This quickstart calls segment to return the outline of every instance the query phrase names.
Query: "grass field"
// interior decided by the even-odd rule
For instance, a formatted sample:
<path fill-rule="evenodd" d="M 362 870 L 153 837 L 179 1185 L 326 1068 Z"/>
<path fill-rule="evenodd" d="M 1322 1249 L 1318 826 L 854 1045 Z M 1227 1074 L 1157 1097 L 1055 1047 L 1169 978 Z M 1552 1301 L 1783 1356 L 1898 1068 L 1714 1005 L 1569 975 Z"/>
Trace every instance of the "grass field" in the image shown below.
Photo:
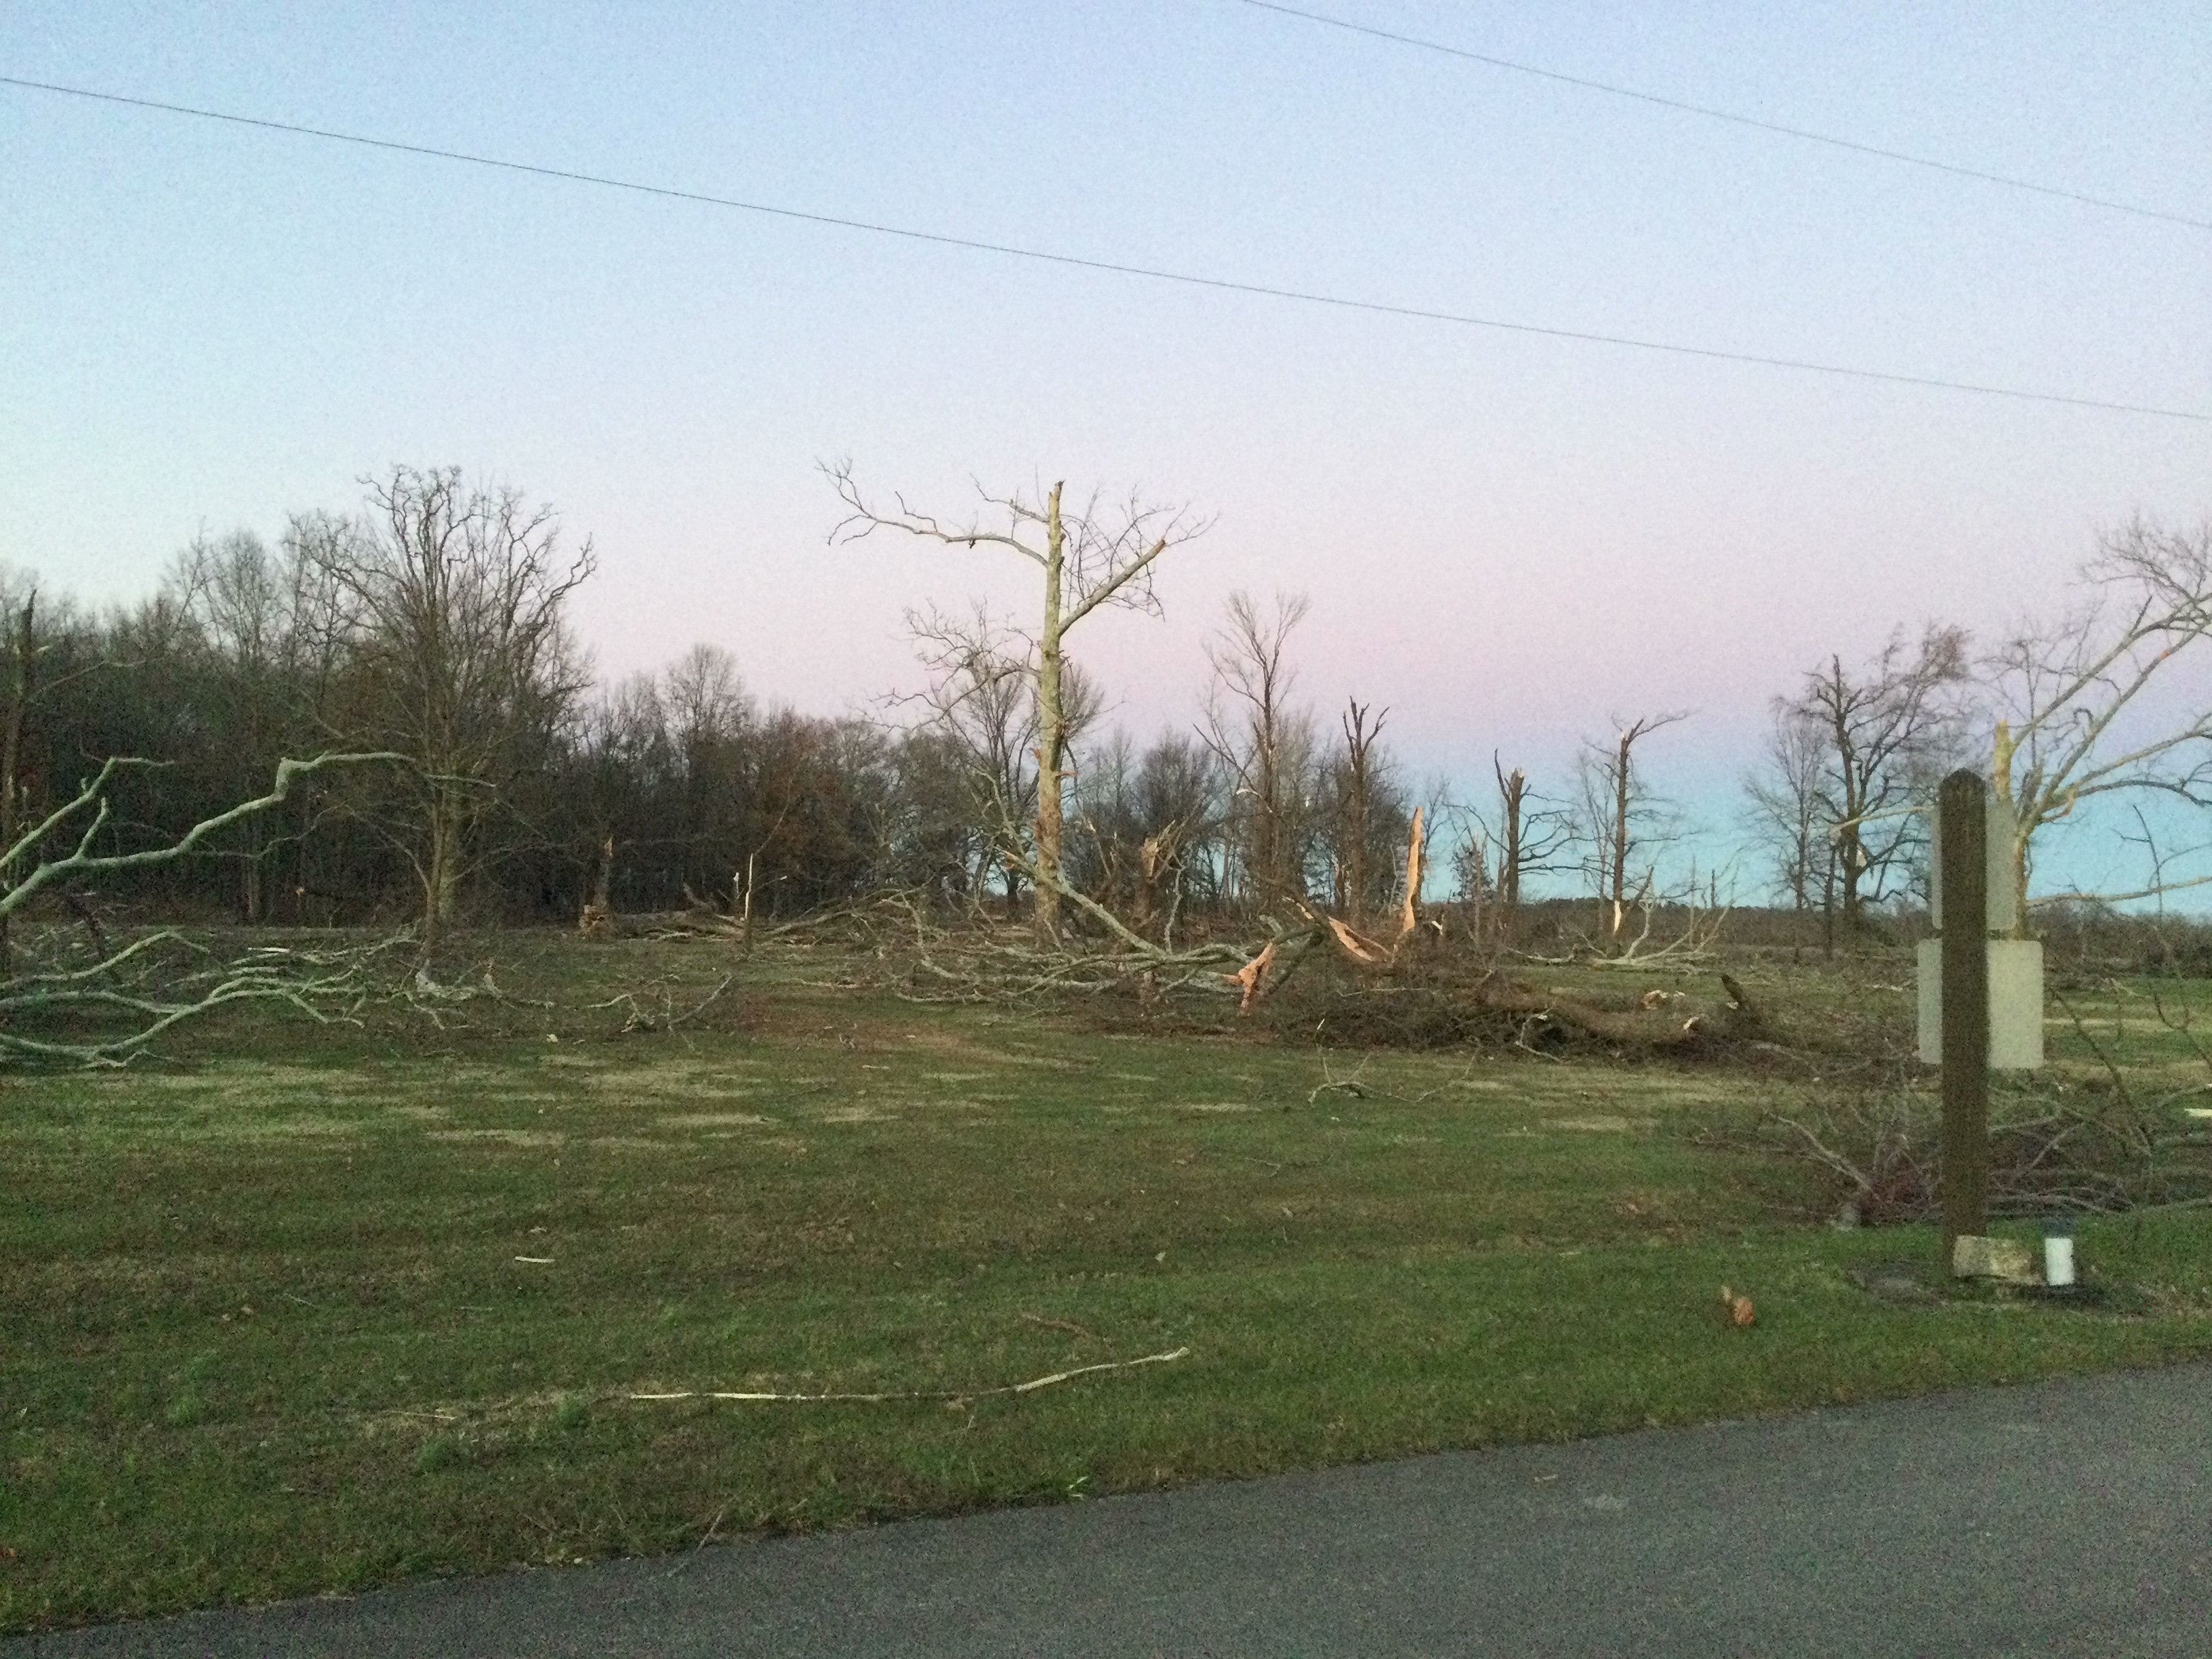
<path fill-rule="evenodd" d="M 1572 1436 L 2212 1353 L 2212 1213 L 2189 1209 L 2089 1222 L 2081 1255 L 2116 1297 L 2103 1312 L 1966 1297 L 1897 1305 L 1859 1289 L 1853 1267 L 1934 1252 L 1918 1229 L 1830 1230 L 1828 1195 L 1803 1165 L 1688 1130 L 1742 1123 L 1827 1085 L 1736 1066 L 1313 1050 L 1231 1033 L 1155 1035 L 1081 1017 L 915 1004 L 851 987 L 835 953 L 777 948 L 738 965 L 720 941 L 488 939 L 507 1000 L 376 1009 L 363 1026 L 226 1019 L 127 1072 L 13 1077 L 0 1086 L 0 1630 L 370 1586 L 408 1577 L 681 1549 L 748 1532 L 1098 1494 L 1437 1449 Z M 2060 1071 L 2098 1072 L 2081 1032 L 2150 1079 L 2195 1062 L 2135 988 L 2085 988 L 2052 1037 Z M 1910 997 L 1887 962 L 1842 979 L 1806 967 L 1744 971 L 1780 1021 L 1900 1026 Z M 950 1394 L 878 1404 L 640 1401 L 633 1395 L 709 1390 Z M 1185 1349 L 1184 1358 L 1010 1396 L 981 1392 L 1052 1372 Z M 734 968 L 728 994 L 676 1030 L 621 1031 L 639 1011 L 688 1009 Z M 1756 1323 L 1729 1330 L 1715 1313 L 1723 1281 L 1756 1299 Z"/>

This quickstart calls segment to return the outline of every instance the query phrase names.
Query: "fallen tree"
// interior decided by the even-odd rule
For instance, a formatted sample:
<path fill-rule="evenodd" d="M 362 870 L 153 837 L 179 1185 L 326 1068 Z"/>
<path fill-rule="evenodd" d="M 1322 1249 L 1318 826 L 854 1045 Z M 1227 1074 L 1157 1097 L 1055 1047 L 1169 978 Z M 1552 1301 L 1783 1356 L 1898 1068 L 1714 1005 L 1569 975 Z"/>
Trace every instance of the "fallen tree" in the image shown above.
<path fill-rule="evenodd" d="M 1064 926 L 1051 944 L 1017 923 L 942 916 L 921 894 L 893 893 L 823 919 L 821 928 L 851 934 L 881 967 L 876 977 L 899 995 L 922 1001 L 1012 1001 L 1054 996 L 1108 998 L 1099 1007 L 1156 1012 L 1177 998 L 1213 1006 L 1212 1019 L 1256 1024 L 1305 1041 L 1385 1046 L 1494 1046 L 1546 1053 L 1580 1043 L 1632 1051 L 1704 1051 L 1763 1036 L 1762 1017 L 1737 983 L 1720 975 L 1721 997 L 1696 1000 L 1674 989 L 1580 991 L 1540 983 L 1510 970 L 1497 958 L 1449 937 L 1441 921 L 1422 916 L 1418 900 L 1425 855 L 1425 827 L 1418 811 L 1411 824 L 1395 928 L 1370 931 L 1290 896 L 1253 930 L 1172 945 L 1038 863 L 1011 836 L 1001 855 L 1030 881 L 1057 882 Z M 806 922 L 778 930 L 789 940 L 808 937 Z"/>
<path fill-rule="evenodd" d="M 0 853 L 0 937 L 9 943 L 0 969 L 0 1063 L 123 1064 L 171 1027 L 240 1001 L 279 1002 L 318 1020 L 357 986 L 366 953 L 361 951 L 315 951 L 263 945 L 225 957 L 175 929 L 161 929 L 115 944 L 88 901 L 99 879 L 178 861 L 210 848 L 226 831 L 284 802 L 297 782 L 326 769 L 404 761 L 399 755 L 379 752 L 331 755 L 279 762 L 270 791 L 199 821 L 171 842 L 131 851 L 97 851 L 114 823 L 110 793 L 119 777 L 161 764 L 136 757 L 110 757 L 70 798 L 26 828 Z M 22 925 L 48 899 L 58 902 L 70 919 L 34 929 Z"/>

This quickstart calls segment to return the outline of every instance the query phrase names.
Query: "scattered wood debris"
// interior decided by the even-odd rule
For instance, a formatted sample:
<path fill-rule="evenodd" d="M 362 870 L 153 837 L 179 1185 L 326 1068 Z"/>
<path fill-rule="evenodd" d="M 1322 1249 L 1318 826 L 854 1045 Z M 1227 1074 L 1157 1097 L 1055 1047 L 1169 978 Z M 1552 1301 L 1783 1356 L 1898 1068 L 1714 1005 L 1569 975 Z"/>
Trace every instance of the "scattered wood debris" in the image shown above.
<path fill-rule="evenodd" d="M 674 1401 L 696 1399 L 747 1402 L 834 1403 L 883 1403 L 903 1401 L 961 1401 L 985 1397 L 1029 1394 L 1087 1375 L 1176 1362 L 1187 1357 L 1192 1351 L 1187 1346 L 1127 1360 L 1099 1363 L 1071 1369 L 1017 1383 L 976 1389 L 917 1390 L 914 1391 L 794 1393 L 699 1390 L 631 1393 L 626 1397 L 637 1401 Z"/>

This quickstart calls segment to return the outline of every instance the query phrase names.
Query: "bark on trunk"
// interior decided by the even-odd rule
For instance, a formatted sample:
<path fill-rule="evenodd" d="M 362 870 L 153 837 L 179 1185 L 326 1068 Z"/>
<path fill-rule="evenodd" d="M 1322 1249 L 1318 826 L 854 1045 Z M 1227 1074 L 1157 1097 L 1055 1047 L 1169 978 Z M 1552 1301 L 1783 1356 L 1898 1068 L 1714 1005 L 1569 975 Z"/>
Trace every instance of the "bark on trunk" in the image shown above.
<path fill-rule="evenodd" d="M 1036 919 L 1038 935 L 1047 943 L 1057 942 L 1060 931 L 1060 878 L 1063 823 L 1061 776 L 1066 750 L 1066 726 L 1062 699 L 1061 611 L 1063 576 L 1064 530 L 1060 514 L 1061 483 L 1055 483 L 1048 498 L 1044 611 L 1040 642 L 1037 686 L 1038 724 L 1038 803 L 1036 831 L 1037 864 L 1041 877 L 1036 888 Z"/>

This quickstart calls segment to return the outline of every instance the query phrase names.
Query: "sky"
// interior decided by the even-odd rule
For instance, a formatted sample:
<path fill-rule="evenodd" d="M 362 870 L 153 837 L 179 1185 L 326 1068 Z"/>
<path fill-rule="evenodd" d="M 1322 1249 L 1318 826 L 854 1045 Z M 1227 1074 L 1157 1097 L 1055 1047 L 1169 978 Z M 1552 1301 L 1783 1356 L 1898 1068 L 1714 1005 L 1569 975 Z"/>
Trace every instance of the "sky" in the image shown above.
<path fill-rule="evenodd" d="M 551 503 L 600 561 L 574 621 L 605 676 L 657 666 L 702 638 L 731 649 L 754 693 L 821 714 L 866 709 L 919 678 L 902 619 L 917 604 L 1035 605 L 1027 569 L 988 551 L 829 539 L 841 512 L 817 464 L 845 458 L 869 488 L 957 516 L 976 496 L 1049 484 L 1190 506 L 1212 528 L 1161 562 L 1162 620 L 1100 611 L 1070 641 L 1136 730 L 1191 720 L 1206 686 L 1203 643 L 1233 589 L 1310 596 L 1293 654 L 1324 717 L 1349 695 L 1391 709 L 1388 738 L 1410 772 L 1486 775 L 1493 750 L 1560 791 L 1577 743 L 1643 713 L 1689 711 L 1651 744 L 1654 780 L 1717 822 L 1761 737 L 1771 699 L 1832 652 L 1863 658 L 1895 627 L 1942 617 L 1992 637 L 2014 616 L 2057 611 L 2100 532 L 2138 513 L 2186 525 L 2212 514 L 2212 423 L 1891 385 L 1171 284 L 0 86 L 0 560 L 95 601 L 137 599 L 198 531 L 280 533 L 289 512 L 357 506 L 364 473 L 447 464 Z M 103 6 L 17 2 L 0 11 L 0 73 L 979 240 L 1416 308 L 2212 415 L 2212 233 L 1700 118 L 1222 0 L 1123 5 Z M 1344 19 L 1559 71 L 2212 222 L 2212 9 L 2202 5 L 1534 5 L 1311 0 Z"/>

